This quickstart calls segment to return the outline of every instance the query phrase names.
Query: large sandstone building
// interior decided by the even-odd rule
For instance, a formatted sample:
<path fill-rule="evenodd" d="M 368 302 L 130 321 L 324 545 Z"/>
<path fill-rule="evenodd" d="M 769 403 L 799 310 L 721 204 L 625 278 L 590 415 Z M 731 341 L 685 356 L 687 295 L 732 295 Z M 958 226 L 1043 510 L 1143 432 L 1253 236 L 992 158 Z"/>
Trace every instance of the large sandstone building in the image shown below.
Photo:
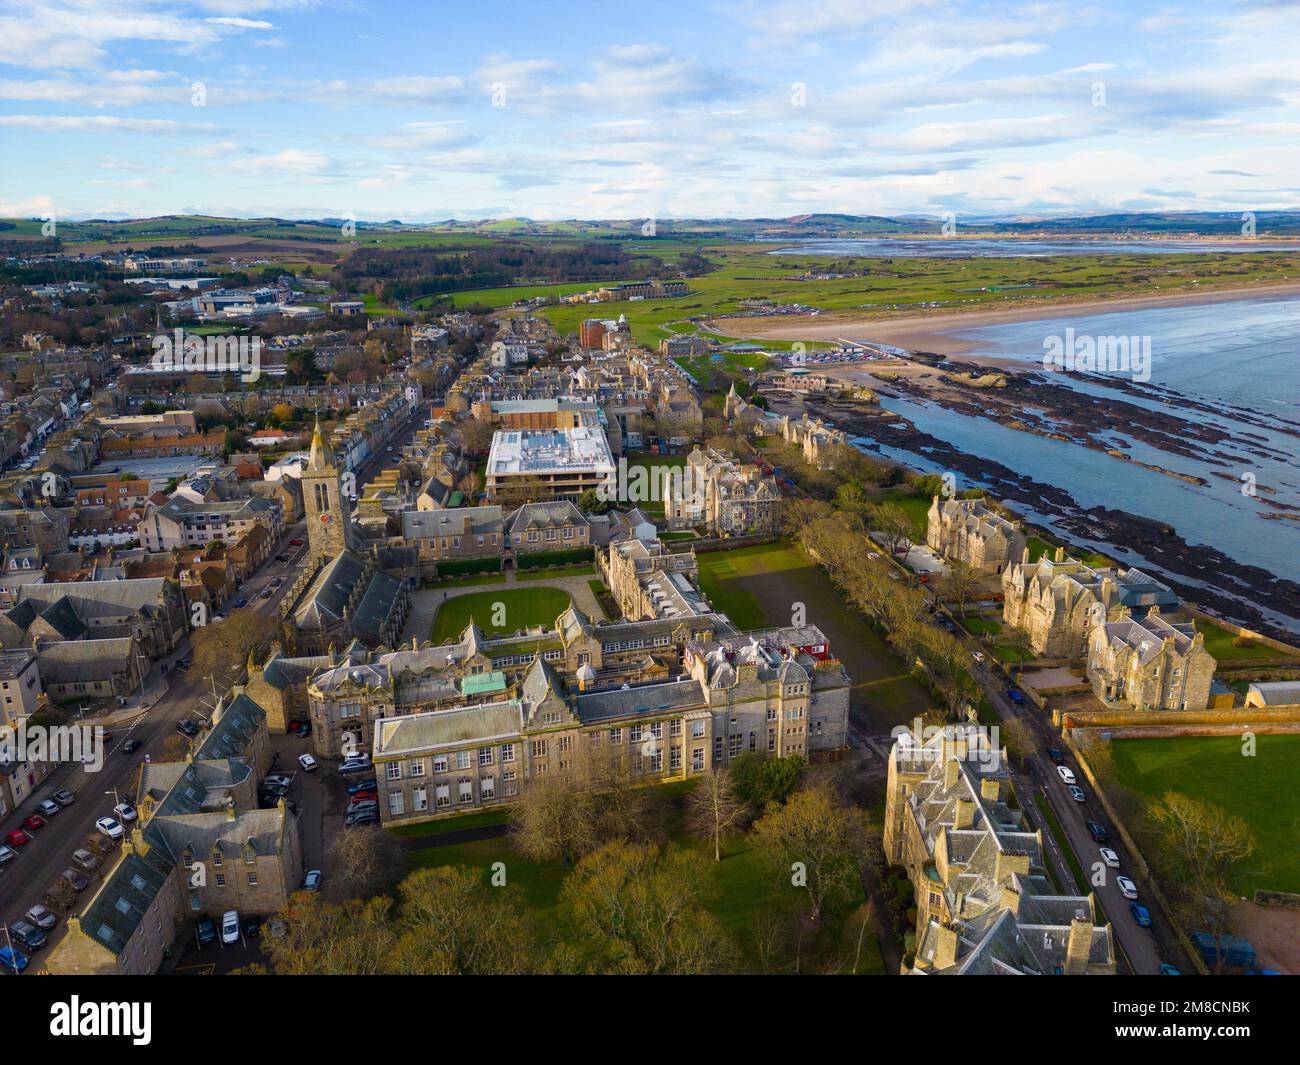
<path fill-rule="evenodd" d="M 1164 584 L 1138 570 L 1096 569 L 1074 559 L 1067 559 L 1059 548 L 1054 559 L 1029 563 L 1027 551 L 1023 560 L 1003 570 L 1004 623 L 1025 630 L 1036 655 L 1054 658 L 1084 658 L 1087 654 L 1090 631 L 1099 623 L 1117 619 L 1123 610 L 1174 609 L 1180 605 L 1177 595 Z"/>
<path fill-rule="evenodd" d="M 1009 566 L 1023 559 L 1025 548 L 1025 537 L 1018 524 L 1011 522 L 980 500 L 942 499 L 935 495 L 928 513 L 927 545 L 946 558 L 964 563 L 981 574 L 1000 574 Z"/>
<path fill-rule="evenodd" d="M 1204 648 L 1204 637 L 1191 625 L 1175 625 L 1161 617 L 1157 608 L 1140 619 L 1131 617 L 1126 609 L 1118 620 L 1099 624 L 1092 629 L 1086 673 L 1098 698 L 1109 704 L 1126 704 L 1139 709 L 1170 710 L 1203 710 L 1209 707 L 1211 686 L 1217 662 Z"/>
<path fill-rule="evenodd" d="M 1117 966 L 1112 929 L 1106 924 L 1093 895 L 1061 895 L 1049 879 L 1041 830 L 1030 830 L 1012 789 L 1005 751 L 961 738 L 946 730 L 922 744 L 905 734 L 896 741 L 889 758 L 884 838 L 887 860 L 905 868 L 914 887 L 917 917 L 915 955 L 905 975 L 1114 975 Z"/>

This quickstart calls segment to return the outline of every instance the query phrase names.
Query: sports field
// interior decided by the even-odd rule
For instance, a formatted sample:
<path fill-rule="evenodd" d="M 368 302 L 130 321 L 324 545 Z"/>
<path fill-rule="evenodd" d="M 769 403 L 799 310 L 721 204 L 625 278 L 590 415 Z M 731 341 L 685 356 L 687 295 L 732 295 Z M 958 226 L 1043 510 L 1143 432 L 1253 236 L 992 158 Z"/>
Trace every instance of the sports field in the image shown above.
<path fill-rule="evenodd" d="M 1258 842 L 1254 854 L 1243 863 L 1231 886 L 1249 899 L 1257 888 L 1300 893 L 1300 797 L 1296 789 L 1296 767 L 1300 762 L 1300 735 L 1256 735 L 1256 755 L 1244 757 L 1242 740 L 1236 737 L 1181 737 L 1166 739 L 1120 739 L 1112 742 L 1114 763 L 1121 783 L 1132 792 L 1152 800 L 1172 790 L 1221 807 L 1245 819 L 1254 828 Z"/>

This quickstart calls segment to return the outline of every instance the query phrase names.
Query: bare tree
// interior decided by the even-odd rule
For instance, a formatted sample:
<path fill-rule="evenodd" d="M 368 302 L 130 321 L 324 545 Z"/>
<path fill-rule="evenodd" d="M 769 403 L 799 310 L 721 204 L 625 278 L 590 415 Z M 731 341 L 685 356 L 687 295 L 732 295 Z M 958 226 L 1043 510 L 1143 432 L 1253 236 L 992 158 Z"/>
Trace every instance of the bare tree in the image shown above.
<path fill-rule="evenodd" d="M 517 838 L 517 848 L 526 856 L 537 861 L 561 861 L 572 864 L 600 844 L 599 813 L 594 790 L 583 780 L 554 776 L 534 779 L 525 786 L 513 808 L 511 824 Z"/>
<path fill-rule="evenodd" d="M 961 560 L 950 563 L 948 570 L 941 583 L 941 593 L 957 604 L 961 617 L 966 617 L 966 607 L 971 596 L 980 585 L 981 575 L 972 567 Z"/>
<path fill-rule="evenodd" d="M 698 836 L 712 839 L 715 861 L 721 861 L 721 844 L 723 837 L 739 830 L 748 813 L 748 806 L 740 797 L 727 769 L 717 768 L 700 779 L 688 799 L 688 814 L 690 825 Z"/>
<path fill-rule="evenodd" d="M 404 865 L 404 851 L 398 838 L 391 833 L 373 826 L 354 826 L 343 830 L 334 840 L 331 846 L 331 894 L 338 898 L 366 898 L 387 892 L 393 888 L 402 874 Z"/>

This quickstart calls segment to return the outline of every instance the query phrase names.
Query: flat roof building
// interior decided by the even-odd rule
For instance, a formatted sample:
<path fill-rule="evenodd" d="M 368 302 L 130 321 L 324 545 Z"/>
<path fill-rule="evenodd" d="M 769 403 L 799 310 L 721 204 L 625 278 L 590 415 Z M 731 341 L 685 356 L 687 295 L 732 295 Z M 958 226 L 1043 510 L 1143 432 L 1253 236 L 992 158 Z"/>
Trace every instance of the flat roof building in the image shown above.
<path fill-rule="evenodd" d="M 575 499 L 584 491 L 614 479 L 615 468 L 608 442 L 603 431 L 593 426 L 561 429 L 529 430 L 502 430 L 494 434 L 486 471 L 486 490 L 490 499 L 506 496 L 520 503 L 564 498 Z"/>

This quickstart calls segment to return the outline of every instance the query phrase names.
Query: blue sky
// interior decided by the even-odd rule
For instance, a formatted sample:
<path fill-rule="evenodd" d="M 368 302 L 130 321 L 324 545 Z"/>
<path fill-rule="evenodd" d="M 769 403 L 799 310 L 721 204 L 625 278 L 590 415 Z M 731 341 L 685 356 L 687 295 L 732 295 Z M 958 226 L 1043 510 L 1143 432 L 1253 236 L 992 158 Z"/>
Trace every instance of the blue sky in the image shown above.
<path fill-rule="evenodd" d="M 1300 205 L 1300 0 L 1233 0 L 1214 4 L 964 3 L 953 0 L 794 0 L 674 3 L 316 0 L 0 0 L 0 216 L 146 216 L 178 212 L 408 220 L 515 215 L 543 218 L 781 217 L 808 212 L 1036 215 L 1117 210 L 1259 210 Z"/>

